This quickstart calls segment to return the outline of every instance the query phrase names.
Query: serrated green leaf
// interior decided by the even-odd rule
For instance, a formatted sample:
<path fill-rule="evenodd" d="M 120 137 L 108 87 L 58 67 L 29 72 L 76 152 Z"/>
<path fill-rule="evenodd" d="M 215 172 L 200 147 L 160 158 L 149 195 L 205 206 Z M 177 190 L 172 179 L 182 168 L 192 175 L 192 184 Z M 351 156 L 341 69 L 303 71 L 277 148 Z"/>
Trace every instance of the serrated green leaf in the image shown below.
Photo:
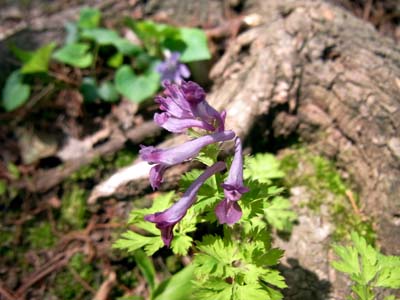
<path fill-rule="evenodd" d="M 368 284 L 375 276 L 378 270 L 377 265 L 377 252 L 372 246 L 368 245 L 365 239 L 357 234 L 356 232 L 352 232 L 351 235 L 353 243 L 360 255 L 362 268 L 361 276 L 364 284 Z"/>
<path fill-rule="evenodd" d="M 196 267 L 195 271 L 197 276 L 206 276 L 210 274 L 214 276 L 225 277 L 233 276 L 235 272 L 235 267 L 232 266 L 232 263 L 240 258 L 239 254 L 236 250 L 231 241 L 225 240 L 215 236 L 208 235 L 203 237 L 202 243 L 198 243 L 197 247 L 201 252 L 196 255 L 195 258 L 194 263 Z"/>
<path fill-rule="evenodd" d="M 205 283 L 199 280 L 194 282 L 197 288 L 196 290 L 195 299 L 204 300 L 202 299 L 225 300 L 231 300 L 233 291 L 233 285 L 229 284 L 226 282 L 218 278 L 212 278 Z"/>
<path fill-rule="evenodd" d="M 171 246 L 173 252 L 177 255 L 183 255 L 181 256 L 187 255 L 189 248 L 192 246 L 193 240 L 191 237 L 184 234 L 181 234 L 177 233 L 172 241 Z"/>
<path fill-rule="evenodd" d="M 137 250 L 144 247 L 145 251 L 147 255 L 152 255 L 158 250 L 164 246 L 160 236 L 155 236 L 151 237 L 143 236 L 132 231 L 127 231 L 120 236 L 122 237 L 113 244 L 113 248 L 124 250 L 130 252 Z"/>
<path fill-rule="evenodd" d="M 154 95 L 157 91 L 160 85 L 160 75 L 156 72 L 151 71 L 146 73 L 142 75 L 136 75 L 130 66 L 126 65 L 122 65 L 117 71 L 115 77 L 115 85 L 118 91 L 128 99 L 135 102 L 139 103 L 149 98 Z"/>
<path fill-rule="evenodd" d="M 1 100 L 2 105 L 6 111 L 12 111 L 23 105 L 29 99 L 30 91 L 30 86 L 23 83 L 23 77 L 19 70 L 14 70 L 7 79 L 4 87 L 2 93 L 2 102 Z"/>
<path fill-rule="evenodd" d="M 276 156 L 272 154 L 268 153 L 264 153 L 262 154 L 258 154 L 253 157 L 245 157 L 245 163 L 244 178 L 250 178 L 254 180 L 258 180 L 260 182 L 264 182 L 268 183 L 272 179 L 283 178 L 285 174 L 280 168 L 280 163 Z"/>
<path fill-rule="evenodd" d="M 333 249 L 337 256 L 338 255 L 341 260 L 332 262 L 332 266 L 339 271 L 345 273 L 352 275 L 353 274 L 360 274 L 360 269 L 357 250 L 355 248 L 351 247 L 346 247 L 337 245 L 333 245 Z"/>
<path fill-rule="evenodd" d="M 143 276 L 146 280 L 150 288 L 150 290 L 152 293 L 155 287 L 155 278 L 156 274 L 154 266 L 152 261 L 144 252 L 140 250 L 136 250 L 134 253 L 134 257 L 137 264 Z"/>
<path fill-rule="evenodd" d="M 262 280 L 272 285 L 281 288 L 283 288 L 287 287 L 283 276 L 281 275 L 280 275 L 279 271 L 275 270 L 267 270 L 266 273 L 261 276 Z"/>
<path fill-rule="evenodd" d="M 101 17 L 101 13 L 98 9 L 86 7 L 87 8 L 82 8 L 80 11 L 80 16 L 77 24 L 79 28 L 84 29 L 90 29 L 98 27 Z"/>
<path fill-rule="evenodd" d="M 283 299 L 283 294 L 278 291 L 268 286 L 264 286 L 265 289 L 267 293 L 268 293 L 271 300 L 279 300 Z"/>
<path fill-rule="evenodd" d="M 183 62 L 189 62 L 203 60 L 207 60 L 211 58 L 211 55 L 208 48 L 207 42 L 207 38 L 204 31 L 196 28 L 179 28 L 180 38 L 184 43 L 186 47 L 181 54 L 180 60 Z"/>
<path fill-rule="evenodd" d="M 89 51 L 90 47 L 88 44 L 80 43 L 71 43 L 73 44 L 68 44 L 61 48 L 55 51 L 53 55 L 53 58 L 63 63 L 65 63 L 75 67 L 82 68 L 87 68 L 92 64 L 93 60 L 93 55 Z"/>
<path fill-rule="evenodd" d="M 236 284 L 234 288 L 234 298 L 232 299 L 239 300 L 257 299 L 270 300 L 270 298 L 269 293 L 268 293 L 258 284 L 254 284 L 240 285 Z"/>
<path fill-rule="evenodd" d="M 381 254 L 378 257 L 379 263 L 378 265 L 380 270 L 378 274 L 377 280 L 374 286 L 392 288 L 396 289 L 400 288 L 400 256 L 385 256 Z"/>
<path fill-rule="evenodd" d="M 274 227 L 279 230 L 284 231 L 290 232 L 293 226 L 293 222 L 297 219 L 297 215 L 291 208 L 291 203 L 286 199 L 280 196 L 278 196 L 273 198 L 271 202 L 265 205 L 265 216 L 268 222 Z"/>
<path fill-rule="evenodd" d="M 99 87 L 97 91 L 98 96 L 103 100 L 107 102 L 115 102 L 119 100 L 119 95 L 114 85 L 109 81 L 104 81 Z"/>
<path fill-rule="evenodd" d="M 179 300 L 186 300 L 190 299 L 192 292 L 193 285 L 192 282 L 194 274 L 194 265 L 189 265 L 162 283 L 158 286 L 154 293 L 153 300 L 172 300 L 170 299 Z"/>

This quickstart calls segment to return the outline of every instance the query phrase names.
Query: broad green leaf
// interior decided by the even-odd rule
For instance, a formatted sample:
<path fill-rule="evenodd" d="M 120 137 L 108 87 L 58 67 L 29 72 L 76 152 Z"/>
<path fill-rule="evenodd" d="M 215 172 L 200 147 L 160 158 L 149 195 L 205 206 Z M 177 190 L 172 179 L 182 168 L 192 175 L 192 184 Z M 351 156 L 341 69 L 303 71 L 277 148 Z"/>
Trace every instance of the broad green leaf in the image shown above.
<path fill-rule="evenodd" d="M 137 35 L 141 40 L 144 46 L 149 54 L 155 56 L 159 56 L 161 53 L 161 47 L 163 43 L 167 40 L 176 40 L 180 38 L 180 34 L 178 28 L 177 28 L 164 24 L 155 23 L 151 21 L 140 21 L 138 22 L 131 19 L 127 19 L 127 24 Z"/>
<path fill-rule="evenodd" d="M 154 290 L 155 284 L 155 278 L 156 274 L 154 266 L 152 260 L 141 250 L 136 250 L 134 253 L 134 257 L 137 264 L 140 270 L 147 282 L 150 288 L 151 292 Z"/>
<path fill-rule="evenodd" d="M 192 292 L 193 286 L 192 281 L 194 278 L 193 274 L 194 272 L 194 266 L 193 264 L 186 267 L 159 285 L 155 291 L 154 294 L 153 300 L 186 300 L 190 299 Z"/>
<path fill-rule="evenodd" d="M 33 52 L 28 61 L 24 63 L 23 67 L 21 69 L 21 74 L 26 74 L 43 72 L 47 72 L 48 70 L 49 61 L 51 57 L 51 55 L 55 47 L 55 43 L 50 43 Z"/>
<path fill-rule="evenodd" d="M 212 58 L 208 48 L 207 42 L 207 38 L 204 31 L 196 28 L 179 28 L 180 36 L 182 40 L 186 46 L 182 53 L 181 60 L 183 62 L 189 62 L 193 61 L 206 60 Z"/>
<path fill-rule="evenodd" d="M 97 93 L 100 98 L 105 101 L 110 102 L 114 102 L 118 101 L 119 97 L 119 95 L 114 85 L 114 84 L 109 81 L 106 81 L 102 83 L 97 90 Z"/>
<path fill-rule="evenodd" d="M 78 22 L 78 27 L 82 29 L 90 29 L 98 27 L 101 17 L 101 13 L 98 9 L 86 7 L 87 8 L 82 8 L 80 11 L 80 16 Z"/>
<path fill-rule="evenodd" d="M 128 40 L 121 37 L 116 31 L 108 29 L 102 28 L 96 28 L 92 29 L 87 29 L 82 31 L 82 37 L 94 41 L 99 45 L 103 46 L 107 45 L 111 45 L 117 48 L 117 49 L 121 54 L 130 56 L 135 55 L 142 51 L 141 47 L 132 43 Z"/>
<path fill-rule="evenodd" d="M 111 67 L 115 68 L 119 68 L 123 63 L 123 58 L 124 58 L 122 53 L 120 52 L 118 52 L 116 53 L 108 59 L 107 64 Z"/>
<path fill-rule="evenodd" d="M 89 52 L 90 48 L 89 44 L 81 43 L 71 43 L 73 44 L 68 44 L 54 52 L 53 58 L 63 63 L 65 63 L 75 67 L 82 68 L 87 68 L 92 64 L 93 60 L 93 55 Z"/>
<path fill-rule="evenodd" d="M 97 84 L 95 78 L 91 77 L 84 77 L 81 85 L 80 90 L 86 102 L 93 102 L 99 97 L 98 93 L 98 89 Z"/>
<path fill-rule="evenodd" d="M 83 30 L 81 34 L 82 38 L 84 38 L 95 41 L 97 44 L 102 45 L 113 45 L 115 41 L 119 40 L 121 38 L 116 31 L 108 29 L 102 28 L 95 28 L 91 29 L 87 29 Z"/>
<path fill-rule="evenodd" d="M 77 42 L 79 38 L 79 33 L 77 24 L 73 22 L 66 22 L 65 26 L 66 34 L 65 40 L 65 44 L 72 44 Z"/>
<path fill-rule="evenodd" d="M 7 79 L 4 87 L 2 93 L 2 102 L 1 100 L 2 105 L 6 111 L 11 111 L 16 109 L 21 106 L 29 99 L 30 91 L 30 86 L 23 83 L 23 77 L 19 70 L 14 70 Z"/>
<path fill-rule="evenodd" d="M 119 38 L 119 39 L 114 41 L 113 45 L 118 49 L 118 51 L 124 55 L 131 56 L 136 55 L 144 50 L 139 46 L 132 43 L 128 40 L 123 38 Z"/>
<path fill-rule="evenodd" d="M 14 55 L 17 59 L 18 59 L 23 63 L 25 63 L 29 61 L 33 54 L 33 51 L 27 51 L 19 48 L 13 44 L 10 45 L 10 50 Z"/>
<path fill-rule="evenodd" d="M 160 77 L 158 73 L 153 71 L 140 75 L 136 75 L 130 66 L 124 65 L 117 70 L 115 77 L 115 84 L 117 91 L 123 95 L 130 100 L 139 103 L 149 98 L 154 95 L 157 91 L 159 87 L 160 81 Z"/>

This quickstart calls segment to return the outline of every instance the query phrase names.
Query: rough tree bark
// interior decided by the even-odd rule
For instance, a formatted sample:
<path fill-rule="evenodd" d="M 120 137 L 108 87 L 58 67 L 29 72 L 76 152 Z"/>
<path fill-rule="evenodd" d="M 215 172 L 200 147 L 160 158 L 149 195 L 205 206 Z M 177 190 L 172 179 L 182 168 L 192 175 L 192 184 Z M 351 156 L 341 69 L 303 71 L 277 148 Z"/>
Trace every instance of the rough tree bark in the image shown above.
<path fill-rule="evenodd" d="M 266 118 L 273 118 L 274 136 L 287 135 L 295 131 L 307 141 L 318 145 L 321 152 L 337 160 L 338 164 L 346 170 L 359 187 L 363 209 L 377 218 L 378 230 L 383 249 L 390 253 L 399 254 L 400 230 L 399 224 L 400 206 L 400 95 L 400 48 L 392 40 L 382 37 L 368 24 L 354 17 L 344 10 L 321 1 L 288 1 L 261 1 L 255 10 L 264 17 L 264 24 L 240 35 L 212 71 L 212 76 L 216 81 L 211 101 L 221 107 L 227 107 L 230 120 L 243 135 L 248 134 L 257 120 L 265 122 Z"/>

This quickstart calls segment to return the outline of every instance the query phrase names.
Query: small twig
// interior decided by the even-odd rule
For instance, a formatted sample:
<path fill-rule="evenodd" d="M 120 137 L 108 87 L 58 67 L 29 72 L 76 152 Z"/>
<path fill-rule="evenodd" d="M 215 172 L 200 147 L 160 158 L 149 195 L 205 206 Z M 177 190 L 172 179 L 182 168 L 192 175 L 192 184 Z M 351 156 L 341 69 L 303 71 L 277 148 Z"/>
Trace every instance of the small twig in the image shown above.
<path fill-rule="evenodd" d="M 371 10 L 372 8 L 373 0 L 368 0 L 366 4 L 365 5 L 363 15 L 363 20 L 369 21 L 368 20 L 370 17 Z"/>
<path fill-rule="evenodd" d="M 361 213 L 357 205 L 352 192 L 353 191 L 347 190 L 346 189 L 345 193 L 349 200 L 351 204 L 354 211 L 357 215 L 361 215 Z"/>
<path fill-rule="evenodd" d="M 87 283 L 73 268 L 68 268 L 68 269 L 76 281 L 81 284 L 83 288 L 93 294 L 96 294 L 96 290 Z"/>
<path fill-rule="evenodd" d="M 5 300 L 18 300 L 13 294 L 11 291 L 9 291 L 7 287 L 6 288 L 0 279 L 0 298 L 4 297 Z"/>
<path fill-rule="evenodd" d="M 51 273 L 67 264 L 69 260 L 73 255 L 82 249 L 79 247 L 72 249 L 66 253 L 61 253 L 57 255 L 47 263 L 38 271 L 30 275 L 26 281 L 19 287 L 15 294 L 17 299 L 24 299 L 23 295 L 26 293 L 27 289 L 46 276 Z"/>

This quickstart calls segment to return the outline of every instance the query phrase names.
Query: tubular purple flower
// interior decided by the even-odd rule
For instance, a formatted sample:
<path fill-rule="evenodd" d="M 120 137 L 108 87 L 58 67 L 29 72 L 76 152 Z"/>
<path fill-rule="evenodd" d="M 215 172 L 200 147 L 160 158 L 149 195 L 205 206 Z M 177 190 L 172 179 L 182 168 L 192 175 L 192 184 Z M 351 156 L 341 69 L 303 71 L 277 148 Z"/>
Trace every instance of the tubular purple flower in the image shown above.
<path fill-rule="evenodd" d="M 205 170 L 203 174 L 201 175 L 195 180 L 184 194 L 181 199 L 166 210 L 162 212 L 158 212 L 154 214 L 146 215 L 145 220 L 155 223 L 157 228 L 161 230 L 161 236 L 164 243 L 167 247 L 169 247 L 173 238 L 173 229 L 176 224 L 186 215 L 188 209 L 193 205 L 196 200 L 197 193 L 202 184 L 211 176 L 218 172 L 222 171 L 226 166 L 224 162 L 218 162 L 213 165 Z"/>
<path fill-rule="evenodd" d="M 168 80 L 175 83 L 180 84 L 184 78 L 188 78 L 190 76 L 190 72 L 186 65 L 182 64 L 180 61 L 180 53 L 178 52 L 166 53 L 166 58 L 163 62 L 159 63 L 156 67 L 156 71 L 161 74 L 161 80 Z"/>
<path fill-rule="evenodd" d="M 221 185 L 224 189 L 225 198 L 231 201 L 238 201 L 243 193 L 249 192 L 249 189 L 243 185 L 243 165 L 242 146 L 240 138 L 236 136 L 235 141 L 235 151 L 234 158 L 232 162 L 231 167 L 229 171 L 228 177 L 225 182 Z"/>
<path fill-rule="evenodd" d="M 190 141 L 178 146 L 166 149 L 157 149 L 152 146 L 143 146 L 139 152 L 141 158 L 151 164 L 155 164 L 157 165 L 150 170 L 150 181 L 153 189 L 157 189 L 162 181 L 163 174 L 166 168 L 173 165 L 181 163 L 192 158 L 196 157 L 202 148 L 210 144 L 230 140 L 234 138 L 235 134 L 233 131 L 225 131 L 207 135 L 206 135 Z"/>
<path fill-rule="evenodd" d="M 249 191 L 249 189 L 243 185 L 243 166 L 242 147 L 240 138 L 236 136 L 235 141 L 235 152 L 231 167 L 229 171 L 228 177 L 225 182 L 221 185 L 224 189 L 225 199 L 218 204 L 215 210 L 218 219 L 221 224 L 225 223 L 230 224 L 236 223 L 240 218 L 242 214 L 241 209 L 237 202 L 243 194 Z"/>
<path fill-rule="evenodd" d="M 214 127 L 203 121 L 195 119 L 180 119 L 169 116 L 166 112 L 162 113 L 155 113 L 154 118 L 155 123 L 161 127 L 171 132 L 180 133 L 185 132 L 188 128 L 192 128 L 194 127 L 204 129 L 204 130 L 213 131 Z"/>
<path fill-rule="evenodd" d="M 164 96 L 160 96 L 156 97 L 155 101 L 160 104 L 160 109 L 164 111 L 164 116 L 162 121 L 158 115 L 158 118 L 157 124 L 172 132 L 181 132 L 182 128 L 188 128 L 188 120 L 202 121 L 196 127 L 202 128 L 206 130 L 212 131 L 216 130 L 220 132 L 224 130 L 224 124 L 225 114 L 219 113 L 205 101 L 206 94 L 200 86 L 193 82 L 187 82 L 183 81 L 181 85 L 173 84 L 169 82 L 163 82 L 163 86 L 165 87 Z M 166 116 L 172 119 L 173 117 L 174 126 L 168 126 L 170 125 L 166 120 Z M 181 121 L 183 125 L 178 125 Z M 176 126 L 179 129 L 175 129 Z"/>

